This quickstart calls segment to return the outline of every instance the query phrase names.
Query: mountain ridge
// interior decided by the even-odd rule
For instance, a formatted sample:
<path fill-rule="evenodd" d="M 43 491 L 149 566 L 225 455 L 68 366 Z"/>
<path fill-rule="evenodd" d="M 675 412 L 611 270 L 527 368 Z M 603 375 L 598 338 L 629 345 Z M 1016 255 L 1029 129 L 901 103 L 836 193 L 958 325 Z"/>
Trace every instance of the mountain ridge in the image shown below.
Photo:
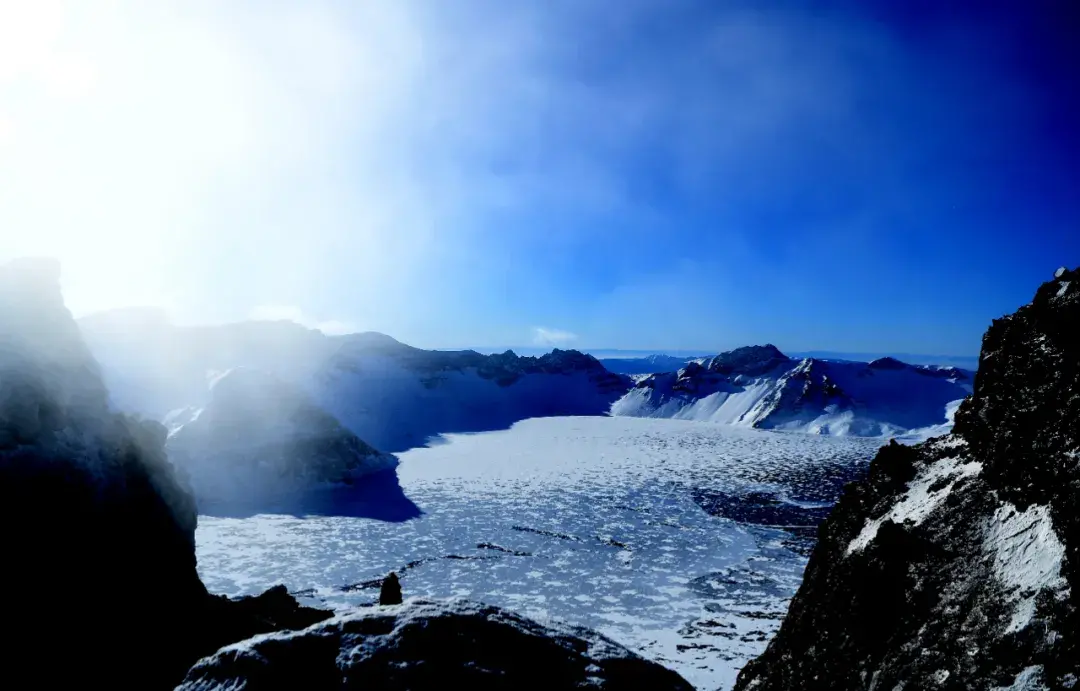
<path fill-rule="evenodd" d="M 757 427 L 867 436 L 905 435 L 950 424 L 949 406 L 968 394 L 969 372 L 957 369 L 905 364 L 886 357 L 871 364 L 789 358 L 774 346 L 749 346 L 685 362 L 673 372 L 628 375 L 611 371 L 598 359 L 581 351 L 554 349 L 540 356 L 520 356 L 512 350 L 485 355 L 473 350 L 424 350 L 375 331 L 331 337 L 291 322 L 243 322 L 217 327 L 175 327 L 137 311 L 134 325 L 125 329 L 123 315 L 99 316 L 82 324 L 92 350 L 101 363 L 117 408 L 160 420 L 177 409 L 204 407 L 209 379 L 238 365 L 264 370 L 298 387 L 364 441 L 384 451 L 395 452 L 422 445 L 437 434 L 501 429 L 528 417 L 559 415 L 620 415 L 690 419 Z M 883 387 L 890 368 L 911 374 L 892 390 L 871 391 L 867 408 L 856 385 L 853 399 L 834 381 L 849 371 L 881 372 Z M 920 414 L 912 416 L 899 411 L 914 395 Z M 660 357 L 648 361 L 662 368 L 679 361 Z M 943 383 L 924 382 L 914 374 L 931 374 Z"/>
<path fill-rule="evenodd" d="M 771 344 L 748 346 L 690 362 L 676 372 L 647 375 L 637 379 L 634 388 L 612 406 L 612 414 L 641 417 L 662 417 L 715 422 L 756 428 L 793 430 L 813 433 L 864 436 L 904 436 L 949 424 L 949 410 L 971 392 L 972 373 L 960 369 L 908 364 L 886 357 L 867 363 L 790 358 Z"/>

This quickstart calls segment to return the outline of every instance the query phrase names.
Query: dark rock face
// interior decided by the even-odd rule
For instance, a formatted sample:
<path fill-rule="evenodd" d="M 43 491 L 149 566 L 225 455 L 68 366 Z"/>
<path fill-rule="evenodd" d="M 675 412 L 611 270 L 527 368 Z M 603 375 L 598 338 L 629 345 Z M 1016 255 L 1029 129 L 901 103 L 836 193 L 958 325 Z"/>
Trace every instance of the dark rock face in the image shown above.
<path fill-rule="evenodd" d="M 396 607 L 359 610 L 299 632 L 275 634 L 227 647 L 193 667 L 177 691 L 198 691 L 222 688 L 250 691 L 286 689 L 390 691 L 460 688 L 478 690 L 601 688 L 610 690 L 691 691 L 692 687 L 677 674 L 642 658 L 600 635 L 576 627 L 549 628 L 497 608 L 467 602 L 435 603 L 415 600 Z"/>
<path fill-rule="evenodd" d="M 959 408 L 953 433 L 910 448 L 893 443 L 879 451 L 865 480 L 849 486 L 831 515 L 823 524 L 802 585 L 777 636 L 763 655 L 742 670 L 736 689 L 905 689 L 1074 688 L 1080 679 L 1080 621 L 1072 596 L 1080 584 L 1080 338 L 1080 271 L 1067 271 L 1040 287 L 1032 303 L 993 323 L 985 336 L 973 395 Z"/>
<path fill-rule="evenodd" d="M 884 357 L 872 361 L 868 363 L 868 367 L 874 369 L 888 369 L 895 370 L 907 368 L 909 365 L 891 357 Z"/>
<path fill-rule="evenodd" d="M 781 365 L 791 360 L 772 344 L 767 344 L 763 346 L 746 346 L 717 355 L 706 362 L 705 367 L 711 372 L 722 374 L 744 374 L 750 376 L 760 375 L 772 370 Z"/>
<path fill-rule="evenodd" d="M 308 625 L 328 614 L 287 608 L 280 592 L 242 605 L 208 595 L 196 573 L 194 534 L 197 519 L 194 500 L 174 474 L 164 452 L 165 430 L 161 425 L 111 413 L 95 361 L 90 356 L 60 294 L 58 265 L 51 261 L 24 260 L 0 267 L 0 526 L 4 568 L 0 569 L 0 592 L 5 593 L 4 626 L 10 633 L 2 651 L 9 668 L 29 670 L 39 684 L 57 688 L 83 688 L 105 682 L 110 688 L 170 689 L 196 659 L 231 641 L 289 624 Z M 57 651 L 58 637 L 69 642 Z"/>

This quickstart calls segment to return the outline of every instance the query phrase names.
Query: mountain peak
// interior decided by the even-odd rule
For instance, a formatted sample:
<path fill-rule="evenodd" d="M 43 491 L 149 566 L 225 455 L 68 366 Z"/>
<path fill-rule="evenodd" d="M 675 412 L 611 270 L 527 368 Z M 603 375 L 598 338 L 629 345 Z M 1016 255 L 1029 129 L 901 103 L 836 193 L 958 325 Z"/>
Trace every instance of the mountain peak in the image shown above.
<path fill-rule="evenodd" d="M 892 370 L 898 370 L 907 368 L 909 365 L 897 359 L 890 356 L 886 356 L 873 360 L 867 366 L 873 369 Z"/>
<path fill-rule="evenodd" d="M 712 372 L 724 374 L 737 373 L 751 375 L 761 374 L 791 360 L 772 344 L 740 347 L 717 355 L 706 362 L 706 368 Z"/>

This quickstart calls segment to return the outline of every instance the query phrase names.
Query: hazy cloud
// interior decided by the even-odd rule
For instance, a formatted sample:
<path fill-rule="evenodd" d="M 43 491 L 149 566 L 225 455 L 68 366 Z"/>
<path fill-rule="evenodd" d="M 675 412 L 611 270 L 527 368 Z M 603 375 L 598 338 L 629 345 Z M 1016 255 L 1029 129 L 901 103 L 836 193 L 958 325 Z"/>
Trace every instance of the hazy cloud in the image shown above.
<path fill-rule="evenodd" d="M 534 327 L 533 332 L 533 340 L 534 344 L 544 346 L 556 346 L 565 345 L 578 339 L 576 334 L 564 330 L 542 327 Z"/>
<path fill-rule="evenodd" d="M 303 312 L 300 308 L 293 306 L 269 305 L 263 305 L 252 309 L 248 315 L 248 319 L 266 321 L 291 321 L 311 329 L 316 329 L 327 335 L 341 335 L 358 332 L 354 326 L 344 321 L 332 319 L 328 320 L 321 320 L 313 318 Z"/>

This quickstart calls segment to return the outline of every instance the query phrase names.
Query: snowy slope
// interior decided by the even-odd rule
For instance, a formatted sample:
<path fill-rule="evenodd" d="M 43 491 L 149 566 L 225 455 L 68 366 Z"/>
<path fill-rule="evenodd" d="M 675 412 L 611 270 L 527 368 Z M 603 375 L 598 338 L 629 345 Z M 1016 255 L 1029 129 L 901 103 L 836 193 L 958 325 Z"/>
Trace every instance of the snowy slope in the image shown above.
<path fill-rule="evenodd" d="M 741 348 L 700 362 L 692 362 L 676 372 L 657 374 L 639 380 L 633 389 L 611 407 L 611 414 L 621 416 L 657 417 L 716 422 L 746 427 L 794 430 L 826 435 L 886 437 L 929 428 L 948 431 L 949 413 L 972 391 L 972 373 L 957 369 L 909 365 L 887 357 L 868 363 L 788 358 L 772 345 Z"/>
<path fill-rule="evenodd" d="M 268 500 L 288 496 L 327 485 L 352 484 L 367 475 L 396 467 L 398 460 L 371 447 L 312 402 L 303 391 L 261 370 L 236 367 L 213 380 L 209 388 L 210 401 L 204 408 L 178 410 L 166 420 L 173 424 L 166 444 L 170 459 L 187 476 L 203 511 L 210 505 L 263 505 Z"/>

